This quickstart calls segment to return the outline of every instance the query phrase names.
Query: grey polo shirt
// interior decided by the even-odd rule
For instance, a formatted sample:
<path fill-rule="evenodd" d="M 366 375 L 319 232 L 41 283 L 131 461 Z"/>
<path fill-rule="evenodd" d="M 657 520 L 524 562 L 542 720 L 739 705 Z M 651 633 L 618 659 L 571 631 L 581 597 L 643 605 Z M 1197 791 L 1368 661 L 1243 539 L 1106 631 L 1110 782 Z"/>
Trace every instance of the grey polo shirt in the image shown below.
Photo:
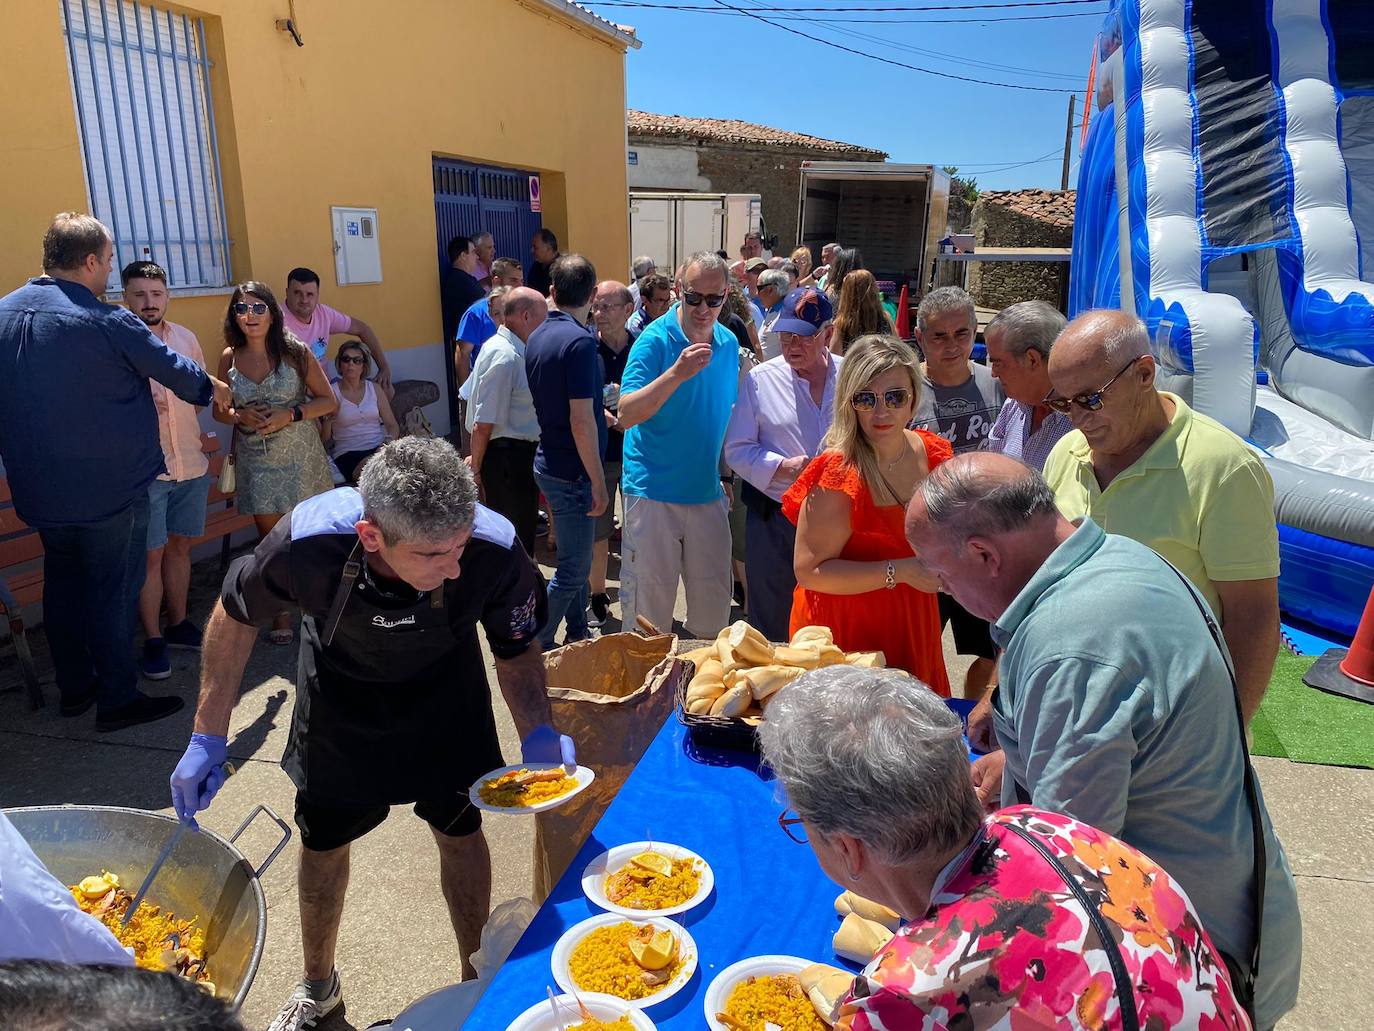
<path fill-rule="evenodd" d="M 492 440 L 505 438 L 535 442 L 540 439 L 540 430 L 525 369 L 525 344 L 513 333 L 503 326 L 481 346 L 471 378 L 473 382 L 467 412 L 467 429 L 471 432 L 477 422 L 493 424 Z"/>
<path fill-rule="evenodd" d="M 1018 783 L 1034 805 L 1070 816 L 1126 841 L 1159 863 L 1183 885 L 1216 945 L 1245 966 L 1252 946 L 1253 921 L 1249 894 L 1253 868 L 1252 828 L 1243 783 L 1244 753 L 1227 666 L 1185 584 L 1151 549 L 1128 538 L 1109 535 L 1085 517 L 1071 537 L 1058 547 L 990 629 L 1003 654 L 993 725 L 1006 756 L 1002 804 L 1016 804 Z M 1269 1028 L 1296 1003 L 1301 957 L 1301 927 L 1294 879 L 1266 811 L 1263 815 L 1267 859 L 1261 971 L 1256 987 L 1257 1027 Z"/>

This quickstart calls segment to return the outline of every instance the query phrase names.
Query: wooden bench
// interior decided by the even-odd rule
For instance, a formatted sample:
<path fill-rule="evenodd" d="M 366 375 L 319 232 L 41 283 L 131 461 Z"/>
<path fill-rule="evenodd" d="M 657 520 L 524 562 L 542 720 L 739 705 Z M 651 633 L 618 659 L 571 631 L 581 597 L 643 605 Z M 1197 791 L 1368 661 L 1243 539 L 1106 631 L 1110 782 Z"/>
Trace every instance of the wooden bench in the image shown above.
<path fill-rule="evenodd" d="M 32 706 L 37 709 L 43 706 L 43 695 L 27 638 L 22 614 L 24 607 L 41 602 L 43 591 L 43 546 L 38 533 L 24 522 L 15 511 L 7 479 L 0 476 L 0 615 L 7 619 L 24 683 Z M 237 512 L 234 497 L 221 493 L 218 488 L 218 475 L 224 460 L 219 437 L 215 432 L 201 435 L 202 449 L 209 457 L 212 478 L 207 509 L 205 533 L 194 542 L 198 545 L 220 538 L 221 542 L 220 561 L 222 570 L 227 563 L 232 533 L 254 526 L 252 517 Z"/>

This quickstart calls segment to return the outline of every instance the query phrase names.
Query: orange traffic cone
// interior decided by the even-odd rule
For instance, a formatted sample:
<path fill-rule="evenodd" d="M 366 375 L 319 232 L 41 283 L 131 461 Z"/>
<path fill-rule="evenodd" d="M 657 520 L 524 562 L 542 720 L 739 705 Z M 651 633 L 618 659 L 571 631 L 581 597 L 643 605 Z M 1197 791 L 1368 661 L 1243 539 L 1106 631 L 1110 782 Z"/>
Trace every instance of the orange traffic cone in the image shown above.
<path fill-rule="evenodd" d="M 1311 667 L 1303 679 L 1307 685 L 1318 689 L 1374 704 L 1374 590 L 1372 590 L 1353 640 L 1348 649 L 1330 649 Z"/>

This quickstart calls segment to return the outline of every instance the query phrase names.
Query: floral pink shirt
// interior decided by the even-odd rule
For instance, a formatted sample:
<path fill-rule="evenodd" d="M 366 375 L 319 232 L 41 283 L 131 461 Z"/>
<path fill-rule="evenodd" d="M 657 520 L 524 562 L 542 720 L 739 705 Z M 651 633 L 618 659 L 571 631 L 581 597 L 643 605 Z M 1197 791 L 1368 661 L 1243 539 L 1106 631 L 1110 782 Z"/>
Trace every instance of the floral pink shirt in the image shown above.
<path fill-rule="evenodd" d="M 843 1005 L 836 1031 L 958 1031 L 1066 1029 L 1116 1031 L 1124 1026 L 1110 959 L 1082 906 L 1053 866 L 1009 827 L 1015 826 L 1037 840 L 1068 869 L 1087 896 L 1095 901 L 1118 948 L 1130 980 L 1140 1029 L 1215 1031 L 1248 1031 L 1250 1022 L 1233 995 L 1228 973 L 1182 888 L 1146 856 L 1113 837 L 1066 817 L 1019 805 L 989 816 L 982 839 L 945 872 L 925 919 L 905 925 L 860 974 Z"/>

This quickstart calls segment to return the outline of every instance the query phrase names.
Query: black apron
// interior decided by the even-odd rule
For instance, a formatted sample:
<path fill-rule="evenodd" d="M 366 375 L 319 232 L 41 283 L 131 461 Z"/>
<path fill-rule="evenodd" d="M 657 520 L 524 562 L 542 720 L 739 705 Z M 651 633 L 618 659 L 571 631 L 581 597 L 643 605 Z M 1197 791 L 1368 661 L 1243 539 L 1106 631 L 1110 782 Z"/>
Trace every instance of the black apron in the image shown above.
<path fill-rule="evenodd" d="M 465 792 L 480 775 L 503 765 L 475 621 L 455 631 L 443 588 L 422 594 L 411 607 L 385 607 L 368 600 L 361 545 L 355 545 L 322 626 L 312 613 L 303 615 L 295 710 L 282 765 L 298 789 L 314 803 L 347 807 L 443 799 Z"/>

